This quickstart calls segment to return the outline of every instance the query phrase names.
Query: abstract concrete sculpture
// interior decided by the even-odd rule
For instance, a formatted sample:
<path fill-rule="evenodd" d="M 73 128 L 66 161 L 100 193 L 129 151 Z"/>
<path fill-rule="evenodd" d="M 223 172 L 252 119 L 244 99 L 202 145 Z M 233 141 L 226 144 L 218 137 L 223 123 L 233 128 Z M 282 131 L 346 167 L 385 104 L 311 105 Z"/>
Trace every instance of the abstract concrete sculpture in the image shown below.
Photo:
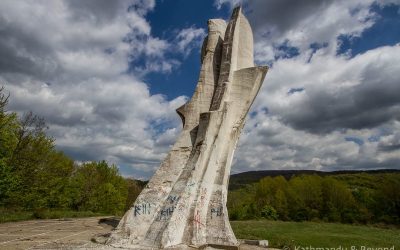
<path fill-rule="evenodd" d="M 197 88 L 191 100 L 177 110 L 183 122 L 183 131 L 164 161 L 137 199 L 133 206 L 124 216 L 106 243 L 115 247 L 145 249 L 186 249 L 206 246 L 216 248 L 227 246 L 237 246 L 238 243 L 230 225 L 226 205 L 228 183 L 233 154 L 247 113 L 263 82 L 267 70 L 265 66 L 254 66 L 253 53 L 253 37 L 251 27 L 241 11 L 241 7 L 236 7 L 227 26 L 224 20 L 212 19 L 208 21 L 208 35 L 204 40 L 201 53 L 202 64 Z"/>

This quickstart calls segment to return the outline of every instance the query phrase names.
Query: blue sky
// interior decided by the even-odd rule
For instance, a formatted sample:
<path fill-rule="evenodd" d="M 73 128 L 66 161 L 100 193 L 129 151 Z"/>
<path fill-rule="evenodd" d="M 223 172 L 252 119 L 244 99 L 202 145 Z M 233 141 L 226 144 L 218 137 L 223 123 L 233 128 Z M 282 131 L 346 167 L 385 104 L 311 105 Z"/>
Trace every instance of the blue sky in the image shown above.
<path fill-rule="evenodd" d="M 373 26 L 363 32 L 361 37 L 352 38 L 347 36 L 345 36 L 338 38 L 343 42 L 338 52 L 343 53 L 350 49 L 352 56 L 362 53 L 368 50 L 374 49 L 378 47 L 388 45 L 392 46 L 396 44 L 400 41 L 400 21 L 399 14 L 400 10 L 398 5 L 381 6 L 374 4 L 371 8 L 376 15 L 378 15 L 377 20 L 373 25 Z"/>
<path fill-rule="evenodd" d="M 269 169 L 312 169 L 328 171 L 350 169 L 400 168 L 400 28 L 400 0 L 345 0 L 327 1 L 251 0 L 247 1 L 229 0 L 186 1 L 182 0 L 80 1 L 69 0 L 45 1 L 5 1 L 0 2 L 0 80 L 11 96 L 10 109 L 21 114 L 30 110 L 45 118 L 50 128 L 49 132 L 56 140 L 57 147 L 79 162 L 104 159 L 119 166 L 123 175 L 147 179 L 153 174 L 180 132 L 181 124 L 174 110 L 190 98 L 196 85 L 200 67 L 200 46 L 207 33 L 207 20 L 211 18 L 228 19 L 234 6 L 241 3 L 253 29 L 256 64 L 270 66 L 265 82 L 252 108 L 235 154 L 232 172 Z"/>
<path fill-rule="evenodd" d="M 152 27 L 152 33 L 157 36 L 171 41 L 178 31 L 190 27 L 200 28 L 206 31 L 207 20 L 213 18 L 221 18 L 227 20 L 230 16 L 230 9 L 226 6 L 220 9 L 215 8 L 213 0 L 197 1 L 186 1 L 182 0 L 172 1 L 158 1 L 155 9 L 148 14 L 147 18 Z M 146 76 L 146 81 L 150 83 L 149 85 L 151 93 L 156 94 L 160 93 L 167 95 L 167 99 L 172 99 L 182 95 L 191 96 L 195 88 L 198 79 L 200 64 L 200 51 L 197 46 L 189 55 L 178 57 L 183 63 L 171 74 L 166 75 L 159 72 L 153 72 Z"/>

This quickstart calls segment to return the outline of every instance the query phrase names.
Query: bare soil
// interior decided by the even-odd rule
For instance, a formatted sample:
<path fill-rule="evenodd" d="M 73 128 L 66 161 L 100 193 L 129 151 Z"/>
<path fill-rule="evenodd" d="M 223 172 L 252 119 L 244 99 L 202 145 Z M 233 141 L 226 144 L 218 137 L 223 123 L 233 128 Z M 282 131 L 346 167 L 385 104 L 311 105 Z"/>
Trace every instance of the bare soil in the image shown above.
<path fill-rule="evenodd" d="M 89 218 L 63 219 L 41 220 L 37 220 L 17 222 L 12 222 L 0 224 L 0 249 L 86 249 L 110 249 L 103 245 L 92 242 L 92 239 L 99 235 L 105 235 L 111 231 L 117 224 L 118 220 L 111 217 L 91 217 Z M 246 250 L 266 249 L 261 247 L 242 244 L 239 249 Z"/>

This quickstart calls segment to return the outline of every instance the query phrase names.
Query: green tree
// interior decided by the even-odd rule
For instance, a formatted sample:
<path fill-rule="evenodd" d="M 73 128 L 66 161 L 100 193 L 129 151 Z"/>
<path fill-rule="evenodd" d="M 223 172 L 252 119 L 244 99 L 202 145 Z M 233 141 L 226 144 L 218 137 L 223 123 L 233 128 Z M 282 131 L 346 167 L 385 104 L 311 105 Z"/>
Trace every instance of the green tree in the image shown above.
<path fill-rule="evenodd" d="M 274 203 L 279 219 L 284 220 L 288 220 L 289 216 L 288 211 L 288 204 L 286 196 L 286 194 L 283 189 L 278 189 L 275 194 L 274 199 Z"/>
<path fill-rule="evenodd" d="M 271 220 L 276 220 L 278 219 L 278 215 L 274 207 L 270 206 L 271 205 L 267 205 L 263 207 L 261 211 L 261 217 Z"/>
<path fill-rule="evenodd" d="M 291 213 L 293 219 L 298 220 L 310 220 L 318 218 L 320 217 L 319 211 L 321 210 L 323 202 L 322 197 L 322 189 L 321 185 L 322 177 L 315 175 L 301 175 L 303 176 L 294 177 L 289 181 L 290 191 L 289 197 L 292 199 L 289 201 L 296 205 L 292 209 Z"/>
<path fill-rule="evenodd" d="M 374 208 L 375 206 L 375 213 L 377 220 L 382 221 L 386 223 L 396 223 L 396 224 L 400 223 L 400 175 L 393 175 L 389 174 L 384 176 L 382 182 L 378 183 L 377 189 L 375 193 L 374 198 L 376 202 Z"/>
<path fill-rule="evenodd" d="M 55 148 L 54 139 L 46 134 L 47 128 L 44 119 L 30 112 L 26 113 L 20 120 L 16 114 L 6 110 L 9 96 L 4 93 L 4 88 L 0 88 L 0 206 L 10 208 L 26 209 L 36 211 L 42 211 L 46 209 L 63 209 L 90 210 L 94 212 L 102 212 L 110 214 L 121 214 L 127 206 L 128 194 L 128 182 L 121 177 L 116 166 L 109 166 L 105 161 L 86 163 L 79 166 L 74 164 L 73 160 Z M 140 189 L 138 185 L 132 192 L 130 199 L 136 198 Z M 135 187 L 130 182 L 130 188 Z"/>
<path fill-rule="evenodd" d="M 323 213 L 329 221 L 354 222 L 358 213 L 358 208 L 355 200 L 352 194 L 348 188 L 342 183 L 338 181 L 331 177 L 325 177 L 323 181 L 323 198 L 324 200 Z"/>
<path fill-rule="evenodd" d="M 256 204 L 255 199 L 255 186 L 246 186 L 248 187 L 233 191 L 228 193 L 228 197 L 227 206 L 229 214 L 229 218 L 233 220 L 252 219 L 258 218 L 260 213 L 259 208 Z"/>
<path fill-rule="evenodd" d="M 0 89 L 0 206 L 3 206 L 8 203 L 13 193 L 17 189 L 18 183 L 18 178 L 13 173 L 12 167 L 8 164 L 12 156 L 13 151 L 17 143 L 16 132 L 19 126 L 17 115 L 13 113 L 6 112 L 6 107 L 8 103 L 9 95 L 4 95 L 4 89 L 2 86 Z"/>
<path fill-rule="evenodd" d="M 51 165 L 52 157 L 56 151 L 54 148 L 54 140 L 47 136 L 45 132 L 47 128 L 43 119 L 29 112 L 19 121 L 19 125 L 16 131 L 17 142 L 12 151 L 12 153 L 8 163 L 18 180 L 18 189 L 14 192 L 12 203 L 30 209 L 38 208 L 46 206 L 46 201 L 49 190 L 45 190 L 47 182 L 50 180 L 44 177 L 48 172 L 54 171 L 55 166 Z"/>
<path fill-rule="evenodd" d="M 129 178 L 128 178 L 125 180 L 127 184 L 128 192 L 125 205 L 125 209 L 124 210 L 126 211 L 131 207 L 142 190 L 144 186 L 145 182 L 140 181 Z"/>
<path fill-rule="evenodd" d="M 109 166 L 107 162 L 103 161 L 95 162 L 85 163 L 77 167 L 77 170 L 72 179 L 72 188 L 75 189 L 74 194 L 75 194 L 73 207 L 79 210 L 87 211 L 100 212 L 115 214 L 119 214 L 124 211 L 126 204 L 126 199 L 128 191 L 128 187 L 126 182 L 119 174 L 117 167 L 114 165 Z"/>

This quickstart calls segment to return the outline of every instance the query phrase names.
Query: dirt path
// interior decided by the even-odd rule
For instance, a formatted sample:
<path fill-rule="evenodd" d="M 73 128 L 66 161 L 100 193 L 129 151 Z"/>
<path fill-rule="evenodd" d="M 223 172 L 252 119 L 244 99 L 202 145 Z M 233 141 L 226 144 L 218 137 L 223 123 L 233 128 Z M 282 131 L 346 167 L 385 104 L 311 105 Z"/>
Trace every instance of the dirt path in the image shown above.
<path fill-rule="evenodd" d="M 112 226 L 104 224 L 98 224 L 100 217 L 94 217 L 88 218 L 62 220 L 41 220 L 16 222 L 0 224 L 0 249 L 43 249 L 68 248 L 82 247 L 91 244 L 91 237 L 94 235 L 111 231 Z"/>
<path fill-rule="evenodd" d="M 92 217 L 90 218 L 85 218 L 61 220 L 62 219 L 46 220 L 40 220 L 17 222 L 13 222 L 0 224 L 0 249 L 85 249 L 101 249 L 103 245 L 98 245 L 91 242 L 92 237 L 99 234 L 105 234 L 110 232 L 115 224 L 116 221 L 108 218 L 105 223 L 99 223 L 99 219 L 103 219 L 106 217 Z M 259 249 L 266 249 L 253 246 L 241 245 L 240 249 L 244 250 Z"/>

